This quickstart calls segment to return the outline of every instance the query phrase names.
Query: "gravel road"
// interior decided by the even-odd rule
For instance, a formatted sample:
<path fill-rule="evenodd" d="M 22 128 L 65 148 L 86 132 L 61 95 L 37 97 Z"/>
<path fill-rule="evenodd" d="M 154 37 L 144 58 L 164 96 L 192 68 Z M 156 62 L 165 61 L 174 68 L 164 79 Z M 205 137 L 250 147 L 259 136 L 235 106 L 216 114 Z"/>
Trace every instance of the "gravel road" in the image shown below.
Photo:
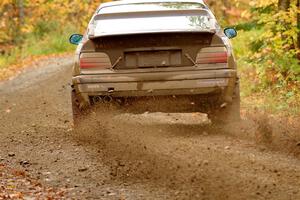
<path fill-rule="evenodd" d="M 147 113 L 136 115 L 121 113 L 116 110 L 105 113 L 95 113 L 85 119 L 85 124 L 77 131 L 73 131 L 72 126 L 70 98 L 71 59 L 67 57 L 44 61 L 40 63 L 41 67 L 29 68 L 14 79 L 0 83 L 0 162 L 24 171 L 43 184 L 56 188 L 65 188 L 67 192 L 65 198 L 84 199 L 233 199 L 300 199 L 300 161 L 294 157 L 278 152 L 274 152 L 258 145 L 253 141 L 244 137 L 245 131 L 238 125 L 232 125 L 231 129 L 220 128 L 212 128 L 204 115 L 199 113 L 187 114 Z M 254 127 L 249 124 L 248 128 Z"/>

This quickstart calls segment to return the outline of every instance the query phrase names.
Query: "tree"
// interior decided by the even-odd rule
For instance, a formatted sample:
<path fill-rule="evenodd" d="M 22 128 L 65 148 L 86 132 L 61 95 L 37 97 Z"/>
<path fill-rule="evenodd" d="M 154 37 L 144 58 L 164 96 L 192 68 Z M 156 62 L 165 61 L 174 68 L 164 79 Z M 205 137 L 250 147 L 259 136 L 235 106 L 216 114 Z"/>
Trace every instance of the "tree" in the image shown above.
<path fill-rule="evenodd" d="M 263 32 L 251 42 L 252 55 L 250 60 L 251 64 L 255 67 L 259 75 L 262 86 L 267 87 L 277 84 L 278 88 L 289 85 L 294 84 L 295 81 L 300 81 L 299 75 L 300 75 L 299 61 L 298 57 L 300 52 L 299 45 L 299 0 L 271 0 L 267 1 L 263 0 L 257 0 L 254 5 L 254 11 L 252 14 L 257 22 L 262 28 Z"/>

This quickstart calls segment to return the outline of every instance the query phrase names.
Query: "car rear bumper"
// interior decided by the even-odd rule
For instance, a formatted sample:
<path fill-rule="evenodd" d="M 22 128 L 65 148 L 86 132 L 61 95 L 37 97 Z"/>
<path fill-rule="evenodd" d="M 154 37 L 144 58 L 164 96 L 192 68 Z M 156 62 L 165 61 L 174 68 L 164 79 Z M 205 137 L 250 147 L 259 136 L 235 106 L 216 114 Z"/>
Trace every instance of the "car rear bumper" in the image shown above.
<path fill-rule="evenodd" d="M 229 87 L 234 87 L 237 75 L 236 70 L 232 69 L 197 70 L 194 69 L 189 71 L 169 71 L 155 72 L 119 73 L 105 73 L 94 75 L 80 75 L 73 77 L 73 84 L 77 92 L 81 94 L 86 100 L 89 96 L 104 95 L 102 96 L 109 95 L 113 97 L 145 96 L 168 95 L 179 95 L 202 94 L 212 93 L 218 90 L 224 90 Z"/>

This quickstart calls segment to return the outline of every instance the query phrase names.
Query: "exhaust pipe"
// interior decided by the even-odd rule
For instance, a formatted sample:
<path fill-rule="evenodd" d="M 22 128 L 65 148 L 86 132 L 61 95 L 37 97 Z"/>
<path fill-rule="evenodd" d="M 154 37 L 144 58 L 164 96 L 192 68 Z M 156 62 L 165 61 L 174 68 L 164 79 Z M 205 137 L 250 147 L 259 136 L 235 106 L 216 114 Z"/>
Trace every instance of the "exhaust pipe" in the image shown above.
<path fill-rule="evenodd" d="M 92 99 L 93 103 L 96 104 L 102 102 L 102 98 L 99 96 L 94 96 Z"/>
<path fill-rule="evenodd" d="M 103 99 L 104 104 L 105 103 L 109 103 L 112 102 L 113 98 L 110 96 L 104 96 Z"/>

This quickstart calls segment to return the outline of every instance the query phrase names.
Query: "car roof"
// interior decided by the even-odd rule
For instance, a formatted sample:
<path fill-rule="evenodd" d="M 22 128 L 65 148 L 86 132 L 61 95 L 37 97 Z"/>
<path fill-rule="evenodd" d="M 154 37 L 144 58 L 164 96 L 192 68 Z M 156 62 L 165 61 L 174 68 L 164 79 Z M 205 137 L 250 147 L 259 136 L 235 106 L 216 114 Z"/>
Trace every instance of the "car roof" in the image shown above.
<path fill-rule="evenodd" d="M 138 3 L 162 3 L 166 2 L 185 3 L 194 3 L 205 4 L 203 0 L 121 0 L 119 1 L 115 1 L 111 2 L 103 3 L 100 5 L 99 9 L 105 7 L 115 6 L 120 5 L 137 4 Z"/>

